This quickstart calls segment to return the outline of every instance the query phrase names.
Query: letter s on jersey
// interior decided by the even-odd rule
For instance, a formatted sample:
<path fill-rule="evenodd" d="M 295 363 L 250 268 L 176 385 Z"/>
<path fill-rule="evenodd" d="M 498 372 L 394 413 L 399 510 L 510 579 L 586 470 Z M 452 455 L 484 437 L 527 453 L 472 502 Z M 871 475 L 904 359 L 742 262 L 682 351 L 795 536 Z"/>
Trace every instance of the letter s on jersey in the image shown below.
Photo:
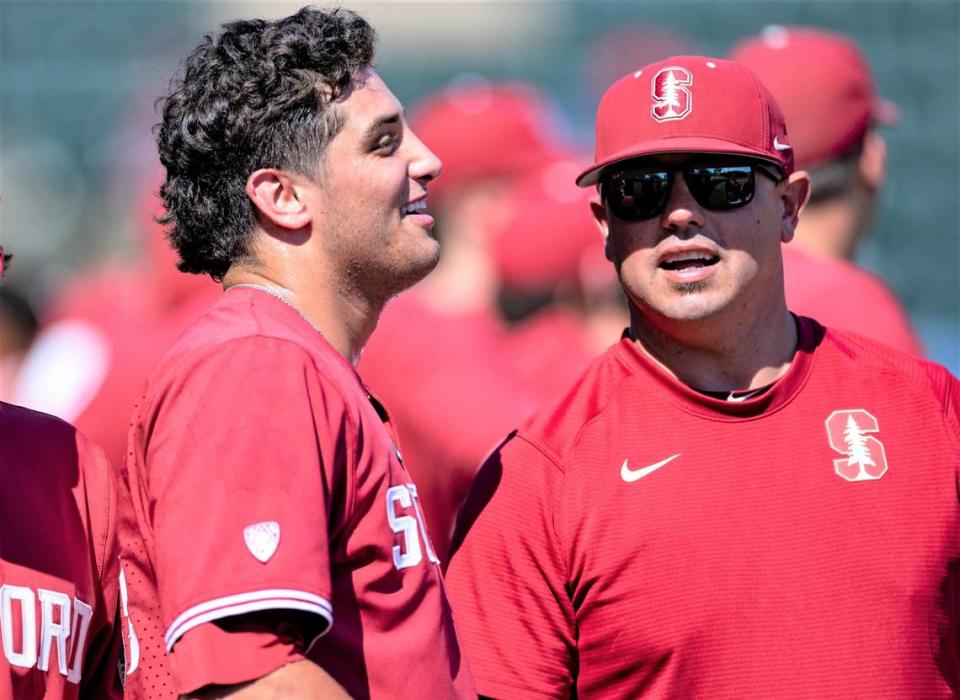
<path fill-rule="evenodd" d="M 417 565 L 422 561 L 422 550 L 420 544 L 420 536 L 422 536 L 429 561 L 439 565 L 439 560 L 435 553 L 427 533 L 417 497 L 416 485 L 411 483 L 390 487 L 386 494 L 386 507 L 388 523 L 393 533 L 402 535 L 403 544 L 395 544 L 392 549 L 394 567 L 399 570 Z M 401 512 L 409 510 L 413 510 L 413 515 L 398 514 L 398 505 Z"/>
<path fill-rule="evenodd" d="M 0 588 L 0 630 L 4 655 L 11 666 L 49 671 L 54 645 L 57 651 L 57 669 L 70 683 L 78 684 L 81 679 L 86 641 L 93 615 L 93 608 L 77 598 L 71 599 L 67 594 L 43 588 L 32 588 L 4 583 Z M 39 646 L 37 632 L 38 617 L 40 625 Z"/>

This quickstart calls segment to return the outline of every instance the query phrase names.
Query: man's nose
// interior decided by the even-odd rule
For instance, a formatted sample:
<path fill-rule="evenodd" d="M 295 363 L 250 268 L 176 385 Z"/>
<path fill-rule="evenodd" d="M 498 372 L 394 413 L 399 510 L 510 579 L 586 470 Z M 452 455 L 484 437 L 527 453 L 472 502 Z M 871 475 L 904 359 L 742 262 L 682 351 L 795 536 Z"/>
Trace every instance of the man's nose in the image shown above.
<path fill-rule="evenodd" d="M 673 231 L 684 230 L 692 226 L 702 227 L 706 224 L 704 210 L 691 193 L 681 173 L 677 172 L 673 174 L 674 179 L 669 197 L 660 218 L 661 224 L 665 230 Z"/>

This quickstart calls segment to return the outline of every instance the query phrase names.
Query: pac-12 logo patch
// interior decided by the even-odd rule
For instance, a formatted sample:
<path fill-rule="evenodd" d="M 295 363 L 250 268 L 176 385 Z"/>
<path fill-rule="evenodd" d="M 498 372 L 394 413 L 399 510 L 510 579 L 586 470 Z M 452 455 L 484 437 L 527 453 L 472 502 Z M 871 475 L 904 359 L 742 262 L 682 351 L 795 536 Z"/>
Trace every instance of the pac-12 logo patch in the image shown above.
<path fill-rule="evenodd" d="M 693 84 L 693 76 L 689 71 L 681 67 L 676 66 L 663 68 L 654 75 L 651 81 L 651 92 L 653 101 L 651 108 L 651 114 L 654 119 L 661 122 L 684 119 L 692 112 L 693 102 L 693 96 L 688 87 Z"/>
<path fill-rule="evenodd" d="M 253 556 L 262 563 L 266 563 L 273 555 L 277 549 L 280 539 L 280 527 L 277 521 L 263 521 L 246 526 L 243 531 L 244 542 Z"/>
<path fill-rule="evenodd" d="M 835 410 L 825 421 L 829 443 L 832 449 L 845 457 L 833 460 L 834 470 L 838 476 L 848 481 L 854 482 L 880 479 L 888 471 L 888 466 L 883 443 L 871 434 L 879 432 L 878 420 L 864 409 Z"/>

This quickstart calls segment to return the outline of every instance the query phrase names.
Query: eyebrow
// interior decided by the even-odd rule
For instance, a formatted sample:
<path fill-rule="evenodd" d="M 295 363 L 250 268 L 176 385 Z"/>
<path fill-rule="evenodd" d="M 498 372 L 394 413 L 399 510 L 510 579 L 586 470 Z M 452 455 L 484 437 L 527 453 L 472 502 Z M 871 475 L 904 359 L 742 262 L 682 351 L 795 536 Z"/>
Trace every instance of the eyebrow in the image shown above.
<path fill-rule="evenodd" d="M 363 133 L 363 139 L 371 138 L 371 137 L 384 126 L 391 126 L 400 123 L 402 115 L 401 112 L 395 112 L 383 116 L 374 120 L 371 124 L 367 126 Z"/>

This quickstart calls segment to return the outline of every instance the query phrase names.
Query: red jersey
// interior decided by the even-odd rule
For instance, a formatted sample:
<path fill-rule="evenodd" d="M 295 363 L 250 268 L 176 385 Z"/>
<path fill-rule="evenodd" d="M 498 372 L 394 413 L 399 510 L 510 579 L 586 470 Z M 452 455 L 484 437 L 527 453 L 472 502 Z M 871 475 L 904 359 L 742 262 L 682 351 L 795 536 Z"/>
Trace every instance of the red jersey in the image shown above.
<path fill-rule="evenodd" d="M 3 652 L 0 656 L 0 698 L 31 700 L 37 698 L 120 698 L 119 679 L 120 630 L 117 619 L 116 479 L 102 451 L 87 440 L 70 425 L 51 416 L 0 402 L 0 469 L 5 487 L 0 492 L 0 625 Z"/>
<path fill-rule="evenodd" d="M 583 697 L 638 698 L 947 698 L 960 689 L 960 512 L 957 487 L 960 464 L 960 383 L 944 369 L 852 334 L 825 330 L 810 319 L 799 318 L 800 345 L 788 372 L 767 391 L 744 400 L 726 401 L 701 395 L 664 371 L 627 338 L 596 361 L 564 398 L 508 439 L 484 465 L 462 513 L 448 584 L 461 635 L 481 694 L 508 698 Z"/>
<path fill-rule="evenodd" d="M 121 506 L 122 565 L 129 622 L 127 696 L 155 699 L 191 691 L 208 684 L 229 684 L 257 678 L 290 661 L 306 658 L 318 663 L 356 698 L 459 697 L 473 693 L 472 678 L 461 656 L 438 565 L 425 530 L 416 488 L 402 463 L 382 406 L 369 396 L 351 366 L 291 307 L 259 289 L 234 288 L 183 334 L 155 371 L 131 428 L 130 453 L 124 477 L 130 495 Z"/>
<path fill-rule="evenodd" d="M 793 245 L 782 246 L 787 306 L 796 314 L 815 318 L 825 326 L 852 331 L 880 341 L 899 350 L 921 356 L 923 350 L 912 328 L 909 318 L 900 303 L 883 281 L 865 270 L 845 261 L 813 258 Z"/>

